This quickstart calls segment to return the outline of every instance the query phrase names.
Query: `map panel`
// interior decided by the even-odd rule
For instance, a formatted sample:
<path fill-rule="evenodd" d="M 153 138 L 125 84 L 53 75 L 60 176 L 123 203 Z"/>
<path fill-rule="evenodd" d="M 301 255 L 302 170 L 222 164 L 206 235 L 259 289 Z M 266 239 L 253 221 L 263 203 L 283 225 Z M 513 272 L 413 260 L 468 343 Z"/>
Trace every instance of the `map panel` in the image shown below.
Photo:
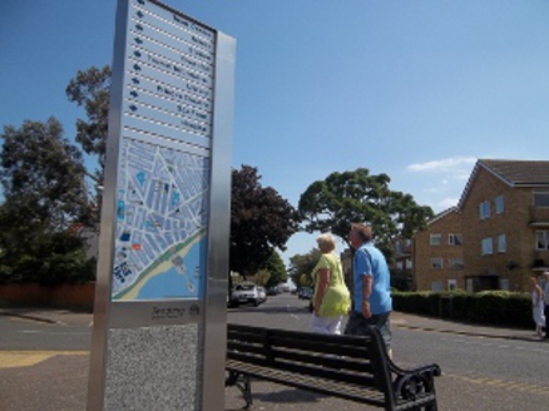
<path fill-rule="evenodd" d="M 116 239 L 115 244 L 115 259 L 113 275 L 113 300 L 132 300 L 174 298 L 200 298 L 202 293 L 207 243 L 206 239 L 208 210 L 209 159 L 165 147 L 157 146 L 124 137 L 122 144 L 119 167 Z"/>

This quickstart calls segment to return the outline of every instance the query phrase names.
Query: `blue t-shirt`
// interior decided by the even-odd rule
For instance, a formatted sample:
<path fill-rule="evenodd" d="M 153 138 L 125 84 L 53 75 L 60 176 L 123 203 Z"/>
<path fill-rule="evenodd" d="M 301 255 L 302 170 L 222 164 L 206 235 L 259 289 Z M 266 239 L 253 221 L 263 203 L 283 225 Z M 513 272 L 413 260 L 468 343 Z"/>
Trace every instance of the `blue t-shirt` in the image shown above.
<path fill-rule="evenodd" d="M 390 273 L 384 255 L 370 242 L 364 244 L 355 251 L 353 266 L 354 284 L 354 309 L 360 313 L 362 309 L 362 301 L 363 277 L 367 275 L 373 275 L 373 280 L 372 291 L 369 298 L 370 304 L 370 311 L 375 315 L 383 314 L 392 311 L 392 300 L 390 290 Z"/>

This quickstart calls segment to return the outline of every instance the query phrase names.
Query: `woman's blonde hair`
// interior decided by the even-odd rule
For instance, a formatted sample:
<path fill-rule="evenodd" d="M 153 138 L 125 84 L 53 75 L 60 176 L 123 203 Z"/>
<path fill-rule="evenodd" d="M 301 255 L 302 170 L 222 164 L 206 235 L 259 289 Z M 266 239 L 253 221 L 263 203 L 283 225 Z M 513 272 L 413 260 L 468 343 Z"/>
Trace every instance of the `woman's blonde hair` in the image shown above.
<path fill-rule="evenodd" d="M 322 252 L 330 252 L 334 250 L 335 250 L 336 246 L 335 240 L 333 236 L 329 233 L 323 233 L 316 239 L 318 246 Z"/>

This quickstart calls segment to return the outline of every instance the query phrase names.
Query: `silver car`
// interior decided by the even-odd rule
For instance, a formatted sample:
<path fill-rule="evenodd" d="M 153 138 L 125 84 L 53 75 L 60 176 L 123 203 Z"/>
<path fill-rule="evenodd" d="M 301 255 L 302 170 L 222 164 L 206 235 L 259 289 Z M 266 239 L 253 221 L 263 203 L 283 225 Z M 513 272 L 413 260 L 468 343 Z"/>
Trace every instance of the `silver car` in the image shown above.
<path fill-rule="evenodd" d="M 255 284 L 251 283 L 242 283 L 234 286 L 232 290 L 229 305 L 235 307 L 241 304 L 253 304 L 254 306 L 258 306 L 261 304 L 261 300 L 258 288 Z"/>

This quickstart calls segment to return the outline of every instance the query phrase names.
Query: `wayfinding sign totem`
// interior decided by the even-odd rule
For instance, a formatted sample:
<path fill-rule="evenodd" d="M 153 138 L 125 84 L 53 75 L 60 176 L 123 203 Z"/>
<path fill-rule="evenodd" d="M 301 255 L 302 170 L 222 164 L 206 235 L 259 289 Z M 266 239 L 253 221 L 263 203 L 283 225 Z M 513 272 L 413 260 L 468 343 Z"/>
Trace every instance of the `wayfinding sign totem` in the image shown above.
<path fill-rule="evenodd" d="M 230 163 L 235 47 L 235 40 L 155 0 L 118 0 L 105 175 L 88 400 L 88 410 L 224 410 L 224 373 L 226 331 L 226 307 L 230 214 Z"/>

